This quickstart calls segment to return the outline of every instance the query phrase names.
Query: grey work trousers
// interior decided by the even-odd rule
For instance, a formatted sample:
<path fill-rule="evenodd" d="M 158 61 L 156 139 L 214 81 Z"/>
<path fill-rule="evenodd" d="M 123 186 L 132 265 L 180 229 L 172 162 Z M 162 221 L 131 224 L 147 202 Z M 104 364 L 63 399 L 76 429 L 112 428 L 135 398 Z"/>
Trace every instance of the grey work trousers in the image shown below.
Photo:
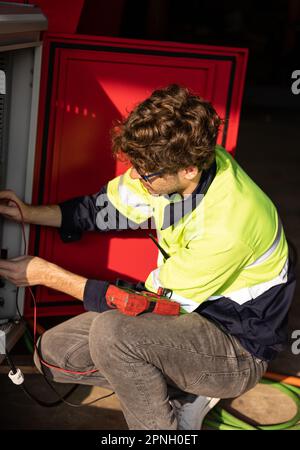
<path fill-rule="evenodd" d="M 55 369 L 47 369 L 48 375 L 56 382 L 94 385 L 114 390 L 120 402 L 129 429 L 156 430 L 170 430 L 177 429 L 177 420 L 169 403 L 170 393 L 175 391 L 220 398 L 233 398 L 254 387 L 267 369 L 267 362 L 257 359 L 244 349 L 236 338 L 226 334 L 213 323 L 197 313 L 193 313 L 177 316 L 165 316 L 148 313 L 135 317 L 125 315 L 116 310 L 111 310 L 103 313 L 87 312 L 66 321 L 46 331 L 41 337 L 39 345 L 42 358 L 49 363 L 71 371 L 84 371 L 99 369 L 94 374 L 78 375 L 62 372 Z M 35 354 L 35 362 L 40 371 L 40 362 Z"/>

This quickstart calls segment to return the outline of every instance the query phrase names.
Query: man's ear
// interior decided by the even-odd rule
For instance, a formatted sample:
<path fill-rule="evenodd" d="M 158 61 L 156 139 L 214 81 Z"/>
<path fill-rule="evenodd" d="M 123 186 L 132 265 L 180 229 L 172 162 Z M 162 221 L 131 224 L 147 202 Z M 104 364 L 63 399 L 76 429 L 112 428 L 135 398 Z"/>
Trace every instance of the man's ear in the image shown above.
<path fill-rule="evenodd" d="M 189 180 L 193 180 L 199 173 L 199 169 L 195 166 L 190 166 L 182 170 L 182 174 L 185 179 Z"/>

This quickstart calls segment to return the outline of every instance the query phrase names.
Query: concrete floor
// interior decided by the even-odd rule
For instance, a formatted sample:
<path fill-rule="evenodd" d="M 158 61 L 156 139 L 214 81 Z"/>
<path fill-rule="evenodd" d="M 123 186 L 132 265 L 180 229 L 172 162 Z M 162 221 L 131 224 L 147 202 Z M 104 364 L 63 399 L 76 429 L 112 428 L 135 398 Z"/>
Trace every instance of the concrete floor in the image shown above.
<path fill-rule="evenodd" d="M 0 417 L 0 430 L 128 430 L 118 399 L 115 395 L 99 401 L 93 405 L 74 408 L 64 404 L 53 408 L 44 408 L 35 404 L 20 391 L 8 378 L 3 372 L 0 376 L 0 396 L 1 400 Z M 296 414 L 296 407 L 293 401 L 276 389 L 264 385 L 258 384 L 255 388 L 235 399 L 224 400 L 218 404 L 223 405 L 229 411 L 253 424 L 268 425 L 287 421 Z M 86 404 L 98 398 L 108 396 L 112 392 L 102 388 L 79 385 L 68 401 L 77 404 Z M 55 396 L 50 392 L 41 375 L 31 373 L 25 375 L 27 388 L 45 401 L 51 401 L 56 400 Z M 69 385 L 56 384 L 56 389 L 62 394 L 70 389 Z"/>
<path fill-rule="evenodd" d="M 0 377 L 0 430 L 10 430 L 14 429 L 25 430 L 41 429 L 54 430 L 124 430 L 128 429 L 127 425 L 121 410 L 120 404 L 117 398 L 114 394 L 109 397 L 99 401 L 95 404 L 78 408 L 69 406 L 65 404 L 50 408 L 46 408 L 36 404 L 30 399 L 16 386 L 12 383 L 5 373 L 5 367 L 2 367 Z M 43 401 L 52 402 L 57 400 L 56 395 L 51 391 L 41 375 L 36 372 L 28 359 L 24 368 L 25 383 L 28 390 Z M 101 388 L 80 385 L 67 401 L 74 404 L 88 403 L 100 397 L 104 397 L 110 395 L 111 391 Z M 55 387 L 60 394 L 63 395 L 73 386 L 68 384 L 61 384 L 55 383 Z"/>
<path fill-rule="evenodd" d="M 242 113 L 239 138 L 236 158 L 243 167 L 271 198 L 278 208 L 288 237 L 299 250 L 300 246 L 299 169 L 300 156 L 299 147 L 299 125 L 300 113 L 273 109 L 266 111 L 252 109 Z M 115 395 L 90 406 L 75 409 L 65 405 L 54 408 L 46 409 L 34 404 L 16 387 L 12 384 L 5 373 L 6 369 L 2 365 L 0 373 L 0 396 L 1 400 L 0 417 L 0 429 L 95 429 L 99 430 L 116 429 L 122 430 L 127 428 L 118 400 Z M 228 406 L 257 422 L 267 424 L 287 420 L 295 414 L 295 406 L 287 397 L 267 386 L 258 385 L 252 390 L 237 399 L 223 402 Z M 300 355 L 294 355 L 291 351 L 291 345 L 269 366 L 269 370 L 300 376 Z M 49 398 L 49 392 L 40 375 L 36 374 L 27 361 L 26 366 L 30 373 L 26 377 L 27 387 L 43 398 Z M 85 403 L 102 395 L 106 395 L 110 392 L 100 388 L 80 386 L 69 401 Z M 289 335 L 295 330 L 300 330 L 300 302 L 298 285 L 290 314 Z M 66 390 L 67 385 L 57 385 L 61 392 Z"/>
<path fill-rule="evenodd" d="M 0 396 L 1 400 L 0 415 L 0 430 L 128 430 L 119 402 L 115 394 L 103 388 L 79 385 L 74 393 L 69 397 L 67 401 L 74 404 L 83 404 L 79 409 L 64 404 L 51 408 L 45 408 L 36 404 L 23 393 L 19 388 L 12 384 L 7 376 L 8 366 L 2 365 L 0 369 Z M 230 412 L 254 425 L 269 425 L 284 422 L 291 419 L 297 412 L 296 404 L 288 397 L 276 389 L 259 383 L 255 388 L 235 399 L 222 400 L 218 405 L 225 407 Z M 28 357 L 15 357 L 17 363 L 23 360 L 18 366 L 24 372 L 26 388 L 41 400 L 51 402 L 57 399 L 54 393 L 50 391 L 43 378 L 32 365 Z M 72 385 L 60 384 L 55 383 L 55 388 L 62 395 L 68 391 Z M 107 397 L 91 405 L 86 405 L 100 397 Z"/>

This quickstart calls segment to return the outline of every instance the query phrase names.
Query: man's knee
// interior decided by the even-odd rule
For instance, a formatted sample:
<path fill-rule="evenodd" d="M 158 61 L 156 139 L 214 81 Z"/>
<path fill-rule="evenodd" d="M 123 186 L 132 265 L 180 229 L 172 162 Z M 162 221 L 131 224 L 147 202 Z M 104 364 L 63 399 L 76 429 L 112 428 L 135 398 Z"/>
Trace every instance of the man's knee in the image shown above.
<path fill-rule="evenodd" d="M 34 354 L 34 362 L 38 370 L 43 374 L 43 369 L 41 360 L 49 363 L 49 364 L 61 367 L 63 364 L 64 356 L 67 350 L 66 347 L 65 336 L 58 332 L 53 328 L 44 332 L 42 336 L 40 336 L 37 342 Z"/>
<path fill-rule="evenodd" d="M 99 315 L 94 321 L 90 329 L 89 344 L 92 357 L 93 355 L 99 362 L 99 358 L 103 359 L 112 357 L 114 352 L 121 353 L 127 353 L 127 350 L 131 342 L 131 334 L 130 329 L 132 329 L 136 320 L 136 317 L 127 316 L 121 313 L 117 310 L 100 313 Z"/>
<path fill-rule="evenodd" d="M 117 310 L 100 313 L 99 315 L 94 321 L 91 327 L 90 332 L 90 342 L 96 340 L 99 345 L 102 341 L 105 345 L 112 344 L 120 339 L 123 334 L 124 320 L 125 316 Z"/>
<path fill-rule="evenodd" d="M 38 338 L 34 352 L 33 359 L 36 367 L 41 374 L 45 375 L 51 379 L 54 379 L 51 372 L 44 362 L 51 362 L 52 365 L 56 365 L 58 363 L 55 361 L 53 361 L 53 358 L 50 353 L 52 348 L 49 349 L 49 344 L 47 347 L 49 333 L 50 329 L 43 334 L 43 335 Z"/>

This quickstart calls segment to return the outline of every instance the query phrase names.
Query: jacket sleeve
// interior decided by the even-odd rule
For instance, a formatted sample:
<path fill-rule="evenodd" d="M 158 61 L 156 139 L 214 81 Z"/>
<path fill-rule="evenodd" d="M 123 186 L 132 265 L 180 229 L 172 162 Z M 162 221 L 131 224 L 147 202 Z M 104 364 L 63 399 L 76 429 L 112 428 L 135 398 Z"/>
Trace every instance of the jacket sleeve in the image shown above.
<path fill-rule="evenodd" d="M 86 283 L 84 291 L 83 303 L 85 311 L 92 311 L 101 313 L 106 311 L 112 309 L 106 302 L 106 293 L 109 286 L 109 282 L 100 280 L 88 279 Z"/>
<path fill-rule="evenodd" d="M 80 239 L 84 231 L 92 231 L 97 229 L 97 214 L 101 215 L 105 205 L 97 205 L 97 199 L 103 196 L 103 200 L 105 200 L 106 190 L 106 185 L 100 191 L 92 195 L 89 195 L 77 197 L 58 204 L 61 210 L 62 216 L 62 222 L 59 231 L 61 239 L 65 242 L 72 242 Z"/>
<path fill-rule="evenodd" d="M 62 222 L 59 232 L 61 239 L 65 242 L 72 242 L 80 239 L 84 231 L 102 231 L 136 229 L 151 218 L 152 214 L 152 209 L 149 196 L 142 187 L 139 180 L 132 180 L 129 174 L 130 168 L 125 174 L 112 180 L 99 191 L 95 194 L 77 197 L 58 204 L 61 210 L 62 216 Z"/>

